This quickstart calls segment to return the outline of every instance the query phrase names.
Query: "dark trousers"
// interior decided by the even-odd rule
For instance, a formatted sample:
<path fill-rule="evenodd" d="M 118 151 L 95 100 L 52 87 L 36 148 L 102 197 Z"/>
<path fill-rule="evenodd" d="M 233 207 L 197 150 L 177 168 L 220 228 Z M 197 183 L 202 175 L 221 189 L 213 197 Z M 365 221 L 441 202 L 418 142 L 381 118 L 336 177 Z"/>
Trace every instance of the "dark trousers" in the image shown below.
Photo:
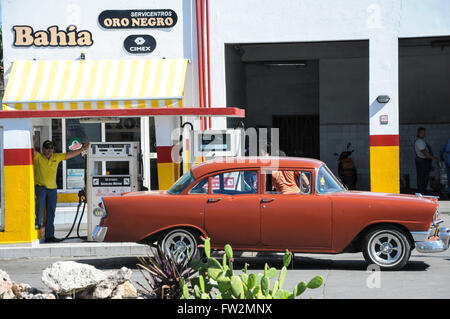
<path fill-rule="evenodd" d="M 447 177 L 447 181 L 448 185 L 447 192 L 449 192 L 450 194 L 450 164 L 448 163 L 446 163 Z"/>
<path fill-rule="evenodd" d="M 432 165 L 431 160 L 429 159 L 423 159 L 418 157 L 417 156 L 415 160 L 416 166 L 417 180 L 417 184 L 418 192 L 423 194 L 426 191 L 429 180 L 430 173 Z"/>
<path fill-rule="evenodd" d="M 47 212 L 46 218 L 45 233 L 45 238 L 49 238 L 54 237 L 54 225 L 55 213 L 57 201 L 57 189 L 48 189 L 42 186 L 35 185 L 35 196 L 36 200 L 35 215 L 35 223 L 42 226 L 44 221 L 44 204 Z"/>

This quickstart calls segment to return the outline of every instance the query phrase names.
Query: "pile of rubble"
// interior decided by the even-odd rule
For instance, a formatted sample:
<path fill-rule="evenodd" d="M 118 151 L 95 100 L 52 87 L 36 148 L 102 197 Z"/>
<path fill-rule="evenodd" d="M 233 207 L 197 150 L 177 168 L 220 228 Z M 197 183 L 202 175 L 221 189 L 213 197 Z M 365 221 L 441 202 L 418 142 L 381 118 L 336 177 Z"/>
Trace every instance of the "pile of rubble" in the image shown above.
<path fill-rule="evenodd" d="M 68 299 L 72 298 L 81 299 L 115 299 L 138 298 L 149 298 L 140 294 L 130 282 L 132 271 L 124 266 L 118 271 L 101 271 L 90 265 L 70 261 L 56 262 L 44 270 L 42 276 L 42 282 L 49 288 L 50 292 L 44 292 L 23 283 L 17 284 L 11 280 L 8 274 L 0 269 L 0 299 Z"/>

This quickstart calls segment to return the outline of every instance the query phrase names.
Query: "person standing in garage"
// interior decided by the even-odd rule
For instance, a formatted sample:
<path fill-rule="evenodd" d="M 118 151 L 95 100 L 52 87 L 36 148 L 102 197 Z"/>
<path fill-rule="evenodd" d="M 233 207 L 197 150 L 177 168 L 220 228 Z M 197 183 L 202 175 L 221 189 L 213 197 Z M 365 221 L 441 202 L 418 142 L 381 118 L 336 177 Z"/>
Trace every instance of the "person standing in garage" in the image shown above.
<path fill-rule="evenodd" d="M 447 192 L 450 192 L 450 139 L 448 139 L 446 143 L 443 146 L 440 151 L 440 155 L 441 159 L 445 164 L 446 165 L 447 177 L 447 181 L 448 185 Z"/>
<path fill-rule="evenodd" d="M 425 193 L 428 184 L 430 173 L 432 169 L 432 161 L 439 163 L 439 159 L 433 156 L 431 148 L 425 140 L 425 135 L 426 131 L 424 127 L 419 127 L 417 131 L 417 138 L 415 142 L 415 148 L 416 158 L 415 158 L 417 177 L 417 184 L 418 192 L 422 194 Z"/>

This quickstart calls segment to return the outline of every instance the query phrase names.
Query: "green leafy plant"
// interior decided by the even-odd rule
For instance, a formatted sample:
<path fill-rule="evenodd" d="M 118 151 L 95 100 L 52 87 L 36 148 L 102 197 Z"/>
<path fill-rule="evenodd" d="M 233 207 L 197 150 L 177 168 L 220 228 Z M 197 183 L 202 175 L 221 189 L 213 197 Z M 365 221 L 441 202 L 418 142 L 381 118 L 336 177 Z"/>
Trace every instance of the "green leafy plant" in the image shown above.
<path fill-rule="evenodd" d="M 206 238 L 203 245 L 206 259 L 202 261 L 192 261 L 191 266 L 198 271 L 198 277 L 191 279 L 190 285 L 185 281 L 180 281 L 180 287 L 182 298 L 188 299 L 192 296 L 197 299 L 294 299 L 304 293 L 306 289 L 315 289 L 320 287 L 323 283 L 323 279 L 320 275 L 315 277 L 307 283 L 302 281 L 291 291 L 283 289 L 287 268 L 291 262 L 292 255 L 287 249 L 283 257 L 283 266 L 279 274 L 276 268 L 270 268 L 266 263 L 264 269 L 264 273 L 256 274 L 248 273 L 246 263 L 241 274 L 237 275 L 234 272 L 233 265 L 234 261 L 232 248 L 229 244 L 224 247 L 225 253 L 221 262 L 210 256 L 210 239 Z M 270 280 L 275 278 L 278 275 L 272 287 L 270 284 Z"/>
<path fill-rule="evenodd" d="M 140 262 L 137 266 L 150 287 L 150 290 L 138 283 L 148 294 L 156 294 L 156 297 L 160 299 L 177 299 L 181 297 L 182 291 L 179 289 L 180 285 L 184 285 L 190 281 L 190 279 L 195 272 L 195 270 L 190 267 L 189 263 L 190 259 L 188 253 L 184 258 L 180 258 L 179 254 L 173 255 L 169 253 L 165 253 L 159 245 L 157 249 L 152 249 L 152 256 L 148 256 L 147 258 L 138 257 Z"/>

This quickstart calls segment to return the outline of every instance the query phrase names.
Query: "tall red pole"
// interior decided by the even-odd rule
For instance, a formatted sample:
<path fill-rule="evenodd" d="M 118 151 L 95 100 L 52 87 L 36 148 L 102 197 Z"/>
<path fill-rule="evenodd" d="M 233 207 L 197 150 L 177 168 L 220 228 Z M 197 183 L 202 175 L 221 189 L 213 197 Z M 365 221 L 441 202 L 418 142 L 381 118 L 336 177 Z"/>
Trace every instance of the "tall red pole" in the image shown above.
<path fill-rule="evenodd" d="M 199 90 L 199 107 L 202 108 L 203 106 L 203 89 L 202 82 L 203 84 L 202 77 L 202 67 L 201 50 L 202 44 L 201 42 L 202 40 L 200 32 L 200 26 L 201 22 L 200 19 L 199 4 L 199 0 L 196 0 L 196 10 L 197 32 L 197 38 L 198 60 L 198 68 Z M 202 131 L 204 128 L 203 122 L 203 118 L 201 116 L 200 121 Z"/>
<path fill-rule="evenodd" d="M 208 74 L 207 73 L 208 79 L 208 105 L 210 109 L 212 105 L 211 102 L 211 80 L 210 73 L 211 75 L 210 68 L 210 34 L 209 13 L 209 0 L 206 0 L 206 18 L 207 38 L 207 60 L 208 66 L 207 70 Z M 212 120 L 210 116 L 209 118 L 209 126 L 211 129 L 212 125 Z"/>
<path fill-rule="evenodd" d="M 205 19 L 204 18 L 204 0 L 200 0 L 201 2 L 200 6 L 201 16 L 201 49 L 202 67 L 203 95 L 204 107 L 209 107 L 207 106 L 206 93 L 206 85 L 205 66 L 206 66 L 205 61 L 205 41 L 204 36 L 205 32 L 204 27 L 205 29 L 204 23 Z M 204 124 L 206 130 L 207 128 L 207 120 L 208 119 L 204 118 Z"/>

